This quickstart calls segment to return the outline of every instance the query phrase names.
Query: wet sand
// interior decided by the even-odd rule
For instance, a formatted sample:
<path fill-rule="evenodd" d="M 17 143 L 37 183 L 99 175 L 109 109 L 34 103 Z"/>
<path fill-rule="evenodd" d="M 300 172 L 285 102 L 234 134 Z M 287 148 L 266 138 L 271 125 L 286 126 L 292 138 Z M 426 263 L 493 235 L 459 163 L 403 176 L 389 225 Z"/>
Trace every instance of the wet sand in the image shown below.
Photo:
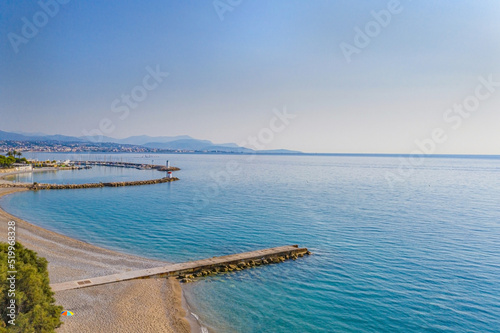
<path fill-rule="evenodd" d="M 69 317 L 63 317 L 64 324 L 55 331 L 59 333 L 68 332 L 76 333 L 99 332 L 135 333 L 140 332 L 196 332 L 201 329 L 186 319 L 186 312 L 182 306 L 182 294 L 179 282 L 174 279 L 158 278 L 128 281 L 88 288 L 58 292 L 55 296 L 57 303 L 76 315 Z M 49 231 L 26 222 L 0 210 L 0 226 L 1 240 L 6 242 L 7 228 L 7 221 L 16 220 L 16 235 L 18 241 L 48 260 L 49 275 L 51 283 L 55 283 L 112 274 L 132 270 L 150 268 L 165 265 L 165 262 L 156 261 L 119 253 L 101 248 Z M 17 188 L 0 188 L 0 197 L 8 194 L 26 190 Z"/>

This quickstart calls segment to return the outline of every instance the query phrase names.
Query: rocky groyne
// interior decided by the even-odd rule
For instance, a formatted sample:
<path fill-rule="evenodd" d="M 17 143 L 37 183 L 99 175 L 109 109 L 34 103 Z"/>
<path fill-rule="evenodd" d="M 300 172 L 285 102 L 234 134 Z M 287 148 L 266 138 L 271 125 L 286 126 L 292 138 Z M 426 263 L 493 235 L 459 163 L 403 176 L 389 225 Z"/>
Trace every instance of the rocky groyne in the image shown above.
<path fill-rule="evenodd" d="M 16 183 L 6 182 L 4 183 L 0 183 L 0 188 L 29 188 L 27 187 L 33 184 L 21 183 Z"/>
<path fill-rule="evenodd" d="M 175 181 L 180 179 L 174 177 L 172 178 L 165 177 L 160 179 L 148 180 L 136 181 L 118 182 L 96 183 L 74 184 L 40 184 L 36 183 L 27 185 L 24 186 L 31 190 L 37 190 L 70 189 L 94 188 L 111 187 L 134 186 L 147 185 L 165 183 Z"/>
<path fill-rule="evenodd" d="M 193 269 L 192 272 L 180 274 L 176 277 L 183 283 L 191 282 L 198 278 L 215 275 L 233 272 L 260 266 L 281 263 L 290 260 L 296 260 L 299 258 L 313 254 L 306 248 L 299 248 L 282 253 L 268 255 L 257 258 L 238 260 L 231 262 L 220 264 L 210 265 L 196 269 Z"/>

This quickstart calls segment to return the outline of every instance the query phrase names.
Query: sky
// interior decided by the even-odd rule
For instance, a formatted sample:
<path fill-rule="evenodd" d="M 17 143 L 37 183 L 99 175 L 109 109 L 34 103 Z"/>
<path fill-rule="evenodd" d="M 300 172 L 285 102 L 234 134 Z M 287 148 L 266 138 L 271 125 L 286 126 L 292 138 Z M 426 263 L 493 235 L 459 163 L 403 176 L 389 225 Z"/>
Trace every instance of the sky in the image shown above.
<path fill-rule="evenodd" d="M 0 4 L 0 130 L 80 136 L 99 133 L 118 138 L 139 135 L 163 136 L 186 135 L 219 143 L 233 142 L 250 148 L 275 149 L 280 148 L 322 153 L 411 153 L 419 149 L 425 153 L 452 154 L 500 154 L 500 0 L 419 1 L 233 0 L 198 1 L 56 0 L 26 1 L 3 0 Z"/>

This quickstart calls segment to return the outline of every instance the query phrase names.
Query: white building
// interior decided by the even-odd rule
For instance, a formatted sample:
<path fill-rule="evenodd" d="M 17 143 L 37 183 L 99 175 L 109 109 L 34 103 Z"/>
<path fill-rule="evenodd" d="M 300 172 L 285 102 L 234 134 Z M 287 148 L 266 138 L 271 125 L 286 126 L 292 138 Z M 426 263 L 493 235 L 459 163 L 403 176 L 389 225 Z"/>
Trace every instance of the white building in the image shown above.
<path fill-rule="evenodd" d="M 12 167 L 19 171 L 32 171 L 33 169 L 31 164 L 14 163 L 13 165 L 12 163 Z"/>

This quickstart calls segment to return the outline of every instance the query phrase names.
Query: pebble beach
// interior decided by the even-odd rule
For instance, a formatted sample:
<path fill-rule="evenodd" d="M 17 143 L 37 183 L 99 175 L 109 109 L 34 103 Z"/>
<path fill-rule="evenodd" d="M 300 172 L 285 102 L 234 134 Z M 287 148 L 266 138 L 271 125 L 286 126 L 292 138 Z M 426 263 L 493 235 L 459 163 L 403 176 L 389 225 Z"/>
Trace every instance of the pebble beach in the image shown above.
<path fill-rule="evenodd" d="M 64 324 L 57 329 L 58 333 L 70 332 L 74 333 L 99 332 L 185 332 L 198 331 L 194 324 L 185 320 L 186 312 L 182 305 L 182 292 L 179 282 L 174 279 L 159 278 L 128 281 L 95 287 L 57 292 L 55 295 L 56 303 L 75 314 L 71 317 L 63 317 Z M 0 210 L 0 231 L 5 241 L 7 233 L 7 221 L 16 221 L 16 236 L 18 241 L 48 260 L 49 276 L 51 283 L 55 283 L 106 275 L 133 270 L 164 266 L 165 262 L 151 260 L 124 254 L 100 248 L 38 227 Z M 0 196 L 26 190 L 17 188 L 0 188 Z"/>

